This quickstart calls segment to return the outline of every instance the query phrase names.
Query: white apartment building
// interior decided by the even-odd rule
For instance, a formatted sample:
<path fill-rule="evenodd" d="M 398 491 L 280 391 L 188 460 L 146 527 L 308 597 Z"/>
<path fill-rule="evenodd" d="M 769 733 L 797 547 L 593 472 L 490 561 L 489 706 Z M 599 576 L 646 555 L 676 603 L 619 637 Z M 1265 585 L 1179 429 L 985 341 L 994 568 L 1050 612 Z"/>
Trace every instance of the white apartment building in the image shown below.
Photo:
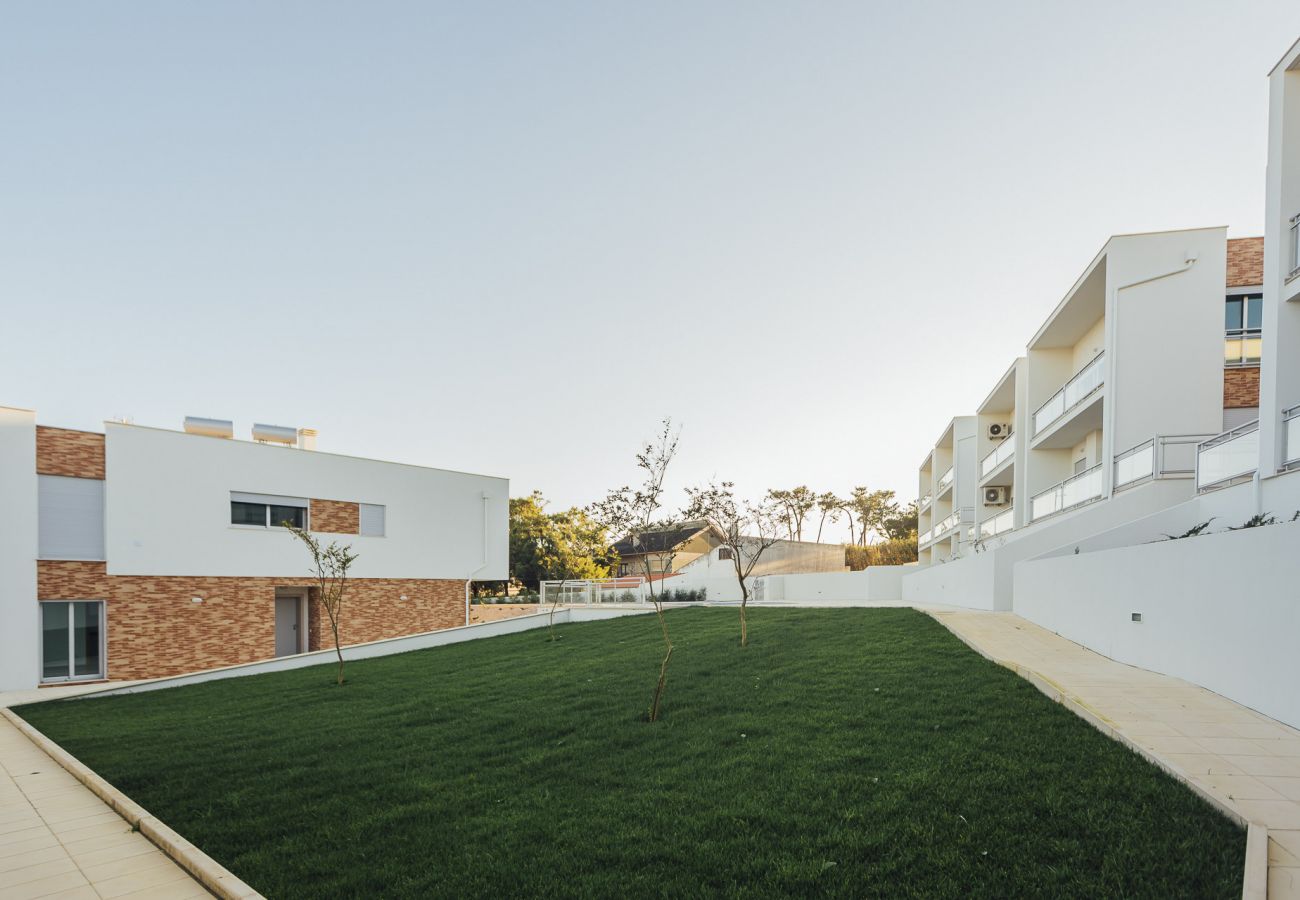
<path fill-rule="evenodd" d="M 34 411 L 0 407 L 0 691 L 52 683 L 161 677 L 321 649 L 331 644 L 306 548 L 282 526 L 285 521 L 350 546 L 357 555 L 343 607 L 341 637 L 347 645 L 467 624 L 467 582 L 507 578 L 509 482 L 505 479 L 318 452 L 314 430 L 253 426 L 253 440 L 235 440 L 231 422 L 187 419 L 185 432 L 108 422 L 101 433 L 38 425 Z"/>
<path fill-rule="evenodd" d="M 1028 342 L 1025 355 L 1012 363 L 971 417 L 956 418 L 921 467 L 922 511 L 929 491 L 931 515 L 920 520 L 919 558 L 922 567 L 938 562 L 952 563 L 939 571 L 909 575 L 903 585 L 921 596 L 958 594 L 964 604 L 990 608 L 1011 608 L 1011 564 L 1046 547 L 1179 502 L 1192 495 L 1196 444 L 1222 430 L 1224 419 L 1225 302 L 1231 257 L 1250 242 L 1228 241 L 1224 227 L 1112 236 Z M 954 506 L 938 506 L 939 469 L 950 465 L 958 422 L 970 449 L 965 492 L 959 495 L 960 522 L 945 521 Z M 942 545 L 932 523 L 957 526 Z M 1121 503 L 1102 511 L 1097 505 L 1124 493 Z M 1033 542 L 1017 546 L 1027 535 L 1037 535 Z"/>
<path fill-rule="evenodd" d="M 975 416 L 963 416 L 951 420 L 923 462 L 919 472 L 920 496 L 918 519 L 919 551 L 922 564 L 940 563 L 958 557 L 968 529 L 974 524 L 976 504 L 976 465 Z"/>
<path fill-rule="evenodd" d="M 1112 237 L 977 409 L 980 499 L 968 541 L 949 562 L 900 573 L 902 599 L 1008 610 L 1114 659 L 1187 680 L 1300 727 L 1300 656 L 1294 648 L 1300 629 L 1300 204 L 1300 46 L 1298 41 L 1271 71 L 1265 237 L 1228 240 L 1221 228 Z"/>

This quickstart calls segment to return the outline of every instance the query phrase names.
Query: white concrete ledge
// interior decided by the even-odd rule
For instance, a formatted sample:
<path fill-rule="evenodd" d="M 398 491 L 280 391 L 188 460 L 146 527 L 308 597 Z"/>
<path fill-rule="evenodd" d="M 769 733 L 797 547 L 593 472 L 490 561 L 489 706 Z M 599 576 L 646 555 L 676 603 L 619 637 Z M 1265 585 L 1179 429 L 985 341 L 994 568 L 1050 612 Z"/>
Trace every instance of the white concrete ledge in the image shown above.
<path fill-rule="evenodd" d="M 105 780 L 9 709 L 2 709 L 0 713 L 16 728 L 170 858 L 212 893 L 224 900 L 252 900 L 263 896 Z"/>

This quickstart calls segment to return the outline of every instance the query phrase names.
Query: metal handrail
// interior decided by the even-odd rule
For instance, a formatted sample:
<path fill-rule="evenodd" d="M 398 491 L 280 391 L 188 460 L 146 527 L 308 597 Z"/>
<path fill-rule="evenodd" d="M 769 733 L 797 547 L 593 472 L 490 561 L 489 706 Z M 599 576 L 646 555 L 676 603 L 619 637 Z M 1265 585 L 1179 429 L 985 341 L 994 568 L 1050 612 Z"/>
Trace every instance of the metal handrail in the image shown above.
<path fill-rule="evenodd" d="M 1192 449 L 1192 458 L 1186 468 L 1169 465 L 1169 447 L 1196 447 L 1213 436 L 1202 434 L 1183 434 L 1179 435 L 1157 435 L 1115 456 L 1112 482 L 1115 490 L 1130 486 L 1142 481 L 1194 477 L 1196 449 Z M 1127 461 L 1140 454 L 1146 454 L 1145 466 L 1137 470 L 1125 465 Z"/>
<path fill-rule="evenodd" d="M 1051 487 L 1032 496 L 1030 500 L 1030 516 L 1032 521 L 1038 521 L 1044 518 L 1061 513 L 1101 498 L 1104 491 L 1100 485 L 1095 493 L 1091 493 L 1084 497 L 1070 503 L 1065 503 L 1066 488 L 1075 483 L 1099 475 L 1103 465 L 1099 463 L 1081 472 L 1076 474 Z M 1059 493 L 1061 497 L 1060 506 L 1042 515 L 1034 515 L 1034 502 L 1053 493 Z"/>
<path fill-rule="evenodd" d="M 1103 359 L 1105 354 L 1104 350 L 1099 353 L 1068 380 L 1063 386 L 1036 409 L 1031 417 L 1033 425 L 1033 434 L 1036 436 L 1052 424 L 1064 417 L 1067 413 L 1076 408 L 1104 385 L 1104 372 L 1095 385 L 1066 406 L 1064 397 L 1070 388 L 1091 372 Z M 1040 425 L 1038 421 L 1038 415 L 1059 397 L 1062 399 L 1062 410 L 1053 417 Z"/>
<path fill-rule="evenodd" d="M 1195 474 L 1195 483 L 1198 491 L 1204 491 L 1225 485 L 1254 475 L 1257 470 L 1257 452 L 1251 455 L 1256 459 L 1256 465 L 1243 468 L 1210 481 L 1202 482 L 1203 459 L 1208 452 L 1259 431 L 1259 421 L 1258 419 L 1227 431 L 1201 442 L 1197 446 L 1197 454 Z"/>
<path fill-rule="evenodd" d="M 939 490 L 941 492 L 951 485 L 954 479 L 954 467 L 950 466 L 940 477 L 938 484 Z"/>
<path fill-rule="evenodd" d="M 1009 507 L 986 522 L 980 523 L 979 531 L 980 537 L 991 537 L 1014 529 L 1014 507 Z"/>
<path fill-rule="evenodd" d="M 1298 214 L 1291 219 L 1290 237 L 1291 241 L 1291 269 L 1286 278 L 1288 280 L 1300 274 L 1300 214 Z"/>
<path fill-rule="evenodd" d="M 981 477 L 987 476 L 1010 457 L 1014 453 L 1015 447 L 1016 434 L 1013 432 L 1008 435 L 981 460 Z"/>
<path fill-rule="evenodd" d="M 1300 405 L 1296 405 L 1282 410 L 1282 429 L 1283 441 L 1282 452 L 1283 468 L 1295 467 L 1300 462 L 1300 424 L 1293 429 L 1291 423 L 1300 420 Z"/>

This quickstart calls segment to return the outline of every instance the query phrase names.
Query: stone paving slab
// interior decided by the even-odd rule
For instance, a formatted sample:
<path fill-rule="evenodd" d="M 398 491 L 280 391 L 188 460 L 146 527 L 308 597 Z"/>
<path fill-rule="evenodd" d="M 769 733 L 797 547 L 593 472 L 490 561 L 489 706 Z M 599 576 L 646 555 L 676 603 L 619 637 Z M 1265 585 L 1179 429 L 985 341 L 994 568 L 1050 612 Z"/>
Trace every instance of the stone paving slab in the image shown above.
<path fill-rule="evenodd" d="M 1063 638 L 1012 613 L 932 609 L 932 615 L 959 636 L 1000 662 L 1033 672 L 1087 709 L 1096 718 L 1182 773 L 1190 781 L 1244 817 L 1268 827 L 1268 897 L 1272 900 L 1300 900 L 1300 731 L 1189 682 L 1120 663 Z"/>
<path fill-rule="evenodd" d="M 140 900 L 150 897 L 185 898 L 211 896 L 206 889 L 6 720 L 0 717 L 0 897 L 10 900 L 29 898 L 118 898 Z"/>

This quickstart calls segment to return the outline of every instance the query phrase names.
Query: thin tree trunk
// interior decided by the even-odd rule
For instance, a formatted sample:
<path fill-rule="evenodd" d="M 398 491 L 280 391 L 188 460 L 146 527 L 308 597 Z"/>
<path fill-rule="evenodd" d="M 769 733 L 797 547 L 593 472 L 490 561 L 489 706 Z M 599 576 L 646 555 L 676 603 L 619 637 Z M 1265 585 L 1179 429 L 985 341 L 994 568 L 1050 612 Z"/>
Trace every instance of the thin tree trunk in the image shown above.
<path fill-rule="evenodd" d="M 747 647 L 747 622 L 746 611 L 748 595 L 746 591 L 742 598 L 742 602 L 740 610 L 741 647 Z"/>
<path fill-rule="evenodd" d="M 337 685 L 341 686 L 344 682 L 344 661 L 341 652 L 337 615 L 331 614 L 331 625 L 335 646 L 337 658 Z"/>
<path fill-rule="evenodd" d="M 662 661 L 659 675 L 649 711 L 648 722 L 656 722 L 659 716 L 662 696 L 666 681 L 666 672 L 673 650 L 673 646 L 670 639 L 663 612 L 661 603 L 656 603 L 656 610 L 660 623 L 666 647 L 666 653 Z"/>

